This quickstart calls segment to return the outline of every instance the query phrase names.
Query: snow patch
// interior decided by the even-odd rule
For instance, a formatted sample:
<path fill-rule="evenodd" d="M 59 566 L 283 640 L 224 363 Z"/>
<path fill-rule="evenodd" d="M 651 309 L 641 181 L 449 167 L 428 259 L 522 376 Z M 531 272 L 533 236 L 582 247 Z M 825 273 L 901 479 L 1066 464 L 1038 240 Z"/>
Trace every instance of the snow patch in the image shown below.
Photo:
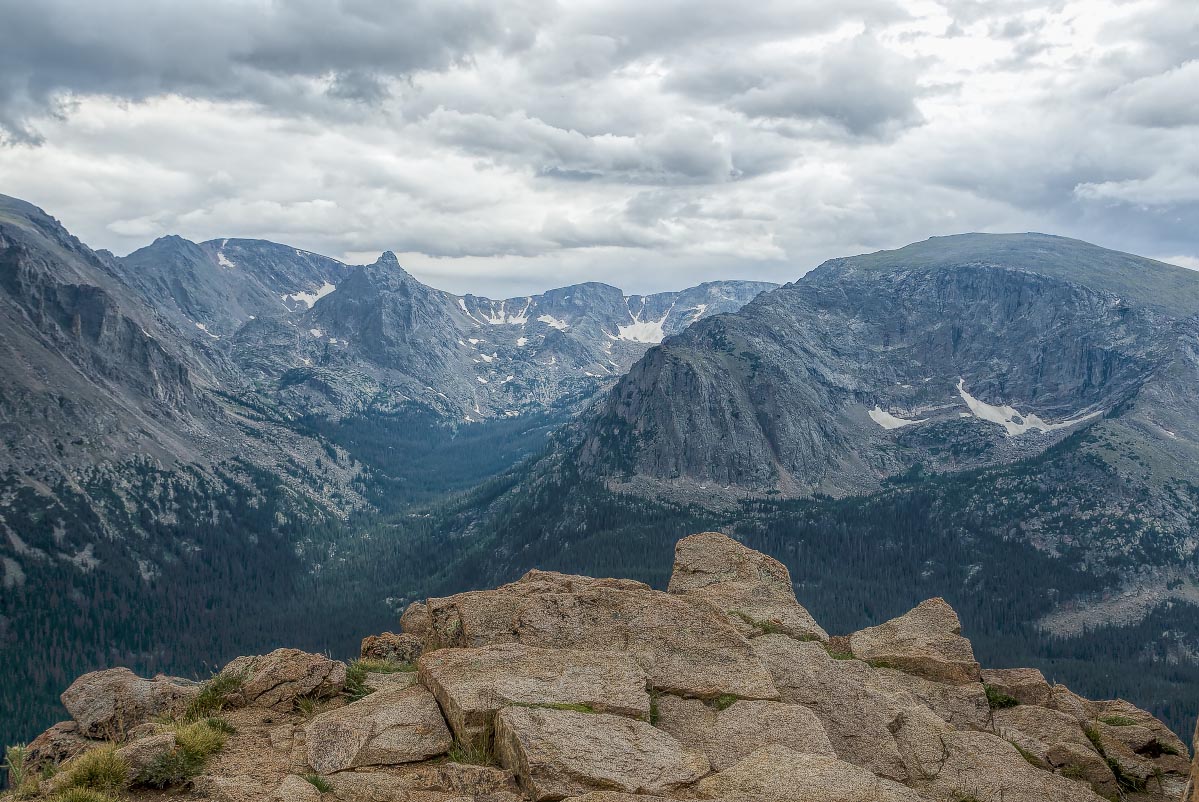
<path fill-rule="evenodd" d="M 569 328 L 569 324 L 562 320 L 547 314 L 543 314 L 538 317 L 537 320 L 561 331 L 565 331 Z"/>
<path fill-rule="evenodd" d="M 883 410 L 878 404 L 868 413 L 872 420 L 885 429 L 890 430 L 898 429 L 906 426 L 925 422 L 926 419 L 920 419 L 914 420 L 901 418 Z"/>
<path fill-rule="evenodd" d="M 528 312 L 532 304 L 532 298 L 528 297 L 521 311 L 514 314 L 508 314 L 506 310 L 506 301 L 501 301 L 497 312 L 495 301 L 490 301 L 490 312 L 484 313 L 486 323 L 493 325 L 524 325 L 528 319 Z"/>
<path fill-rule="evenodd" d="M 524 347 L 528 342 L 528 338 L 521 336 L 516 341 L 516 345 L 519 347 Z"/>
<path fill-rule="evenodd" d="M 195 322 L 195 326 L 210 337 L 214 339 L 220 339 L 219 335 L 212 334 L 208 329 L 206 325 L 202 323 Z"/>
<path fill-rule="evenodd" d="M 304 303 L 307 308 L 311 309 L 315 302 L 330 294 L 336 290 L 336 286 L 326 281 L 322 285 L 319 289 L 312 293 L 302 292 L 282 296 L 284 301 L 290 301 L 294 303 Z"/>
<path fill-rule="evenodd" d="M 673 303 L 660 320 L 643 320 L 645 309 L 645 299 L 642 298 L 641 306 L 637 313 L 633 313 L 631 309 L 628 311 L 633 322 L 629 325 L 618 325 L 619 339 L 650 344 L 658 344 L 665 338 L 663 326 L 673 308 Z"/>
<path fill-rule="evenodd" d="M 318 328 L 309 329 L 309 333 L 316 338 L 321 338 L 323 335 L 323 331 Z"/>
<path fill-rule="evenodd" d="M 227 258 L 223 252 L 223 251 L 218 250 L 217 257 L 218 265 L 227 269 L 232 269 L 237 267 L 236 263 Z"/>
<path fill-rule="evenodd" d="M 1097 411 L 1057 423 L 1049 423 L 1032 413 L 1024 414 L 1009 405 L 995 406 L 982 401 L 969 394 L 964 387 L 964 379 L 959 378 L 958 391 L 974 416 L 980 419 L 1002 425 L 1008 437 L 1021 435 L 1035 429 L 1044 432 L 1049 432 L 1070 427 L 1099 416 L 1101 412 Z"/>
<path fill-rule="evenodd" d="M 481 384 L 485 384 L 484 385 L 488 384 L 488 380 L 482 377 L 476 377 L 477 381 Z"/>

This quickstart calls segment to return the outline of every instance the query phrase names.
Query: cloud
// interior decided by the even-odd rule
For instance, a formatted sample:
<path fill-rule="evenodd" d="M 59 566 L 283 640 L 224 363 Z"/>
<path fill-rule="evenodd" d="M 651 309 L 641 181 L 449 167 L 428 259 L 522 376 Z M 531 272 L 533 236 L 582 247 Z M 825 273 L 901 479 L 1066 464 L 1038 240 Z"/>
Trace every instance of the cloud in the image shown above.
<path fill-rule="evenodd" d="M 44 114 L 62 114 L 73 97 L 102 94 L 136 101 L 165 94 L 214 99 L 253 100 L 276 106 L 291 104 L 312 111 L 322 98 L 359 100 L 380 98 L 381 77 L 402 78 L 422 70 L 441 69 L 466 61 L 480 49 L 519 50 L 531 43 L 536 23 L 550 8 L 537 3 L 506 2 L 502 8 L 479 0 L 407 0 L 401 4 L 377 0 L 291 0 L 279 3 L 238 0 L 150 5 L 134 0 L 110 0 L 97 4 L 86 0 L 4 0 L 0 7 L 0 123 L 12 136 L 27 139 L 37 135 L 33 120 Z"/>
<path fill-rule="evenodd" d="M 666 86 L 690 96 L 725 105 L 752 118 L 832 124 L 855 136 L 875 136 L 920 122 L 921 117 L 915 103 L 917 70 L 913 62 L 880 45 L 872 36 L 862 35 L 833 44 L 819 53 L 787 53 L 752 59 L 737 59 L 733 54 L 692 64 L 674 74 Z"/>
<path fill-rule="evenodd" d="M 474 0 L 215 0 L 205 4 L 0 0 L 0 156 L 0 190 L 41 204 L 89 244 L 124 254 L 165 233 L 198 240 L 231 236 L 261 237 L 360 262 L 394 249 L 417 276 L 449 289 L 507 296 L 580 280 L 603 280 L 640 292 L 728 277 L 792 280 L 825 259 L 961 231 L 1046 230 L 1144 254 L 1199 254 L 1199 118 L 1195 117 L 1199 23 L 1191 0 L 842 0 L 765 0 L 754 4 L 719 0 L 519 0 L 501 5 Z"/>

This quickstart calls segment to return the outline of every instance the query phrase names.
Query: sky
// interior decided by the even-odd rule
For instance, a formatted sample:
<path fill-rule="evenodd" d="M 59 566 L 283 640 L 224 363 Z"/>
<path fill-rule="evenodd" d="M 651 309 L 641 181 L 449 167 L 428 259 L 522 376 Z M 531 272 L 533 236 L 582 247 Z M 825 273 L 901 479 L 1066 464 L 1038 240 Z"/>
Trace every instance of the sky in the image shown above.
<path fill-rule="evenodd" d="M 42 206 L 88 244 L 123 255 L 161 236 L 265 238 L 361 264 L 393 249 L 409 272 L 438 288 L 503 297 L 594 279 L 639 292 L 675 289 L 714 279 L 793 280 L 824 260 L 964 231 L 1043 231 L 1199 268 L 1199 3 L 1194 0 L 690 0 L 511 0 L 499 4 L 468 0 L 0 0 L 0 191 Z"/>

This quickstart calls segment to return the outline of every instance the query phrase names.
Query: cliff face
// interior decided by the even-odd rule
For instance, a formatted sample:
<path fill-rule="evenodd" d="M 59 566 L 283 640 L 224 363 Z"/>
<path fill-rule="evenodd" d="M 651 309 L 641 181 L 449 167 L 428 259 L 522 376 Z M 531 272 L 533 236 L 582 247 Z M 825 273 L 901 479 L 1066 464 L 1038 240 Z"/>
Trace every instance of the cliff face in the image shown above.
<path fill-rule="evenodd" d="M 1199 274 L 1061 238 L 966 235 L 869 256 L 831 261 L 796 282 L 764 295 L 739 312 L 706 320 L 647 354 L 613 390 L 589 431 L 583 452 L 594 474 L 610 476 L 618 463 L 640 485 L 686 494 L 698 486 L 800 497 L 821 493 L 836 496 L 876 491 L 884 481 L 909 471 L 950 472 L 1000 464 L 1043 452 L 1069 434 L 1086 426 L 1117 426 L 1147 414 L 1136 402 L 1152 386 L 1170 386 L 1172 400 L 1155 404 L 1157 417 L 1192 416 L 1189 379 L 1195 375 L 1193 341 L 1199 312 Z M 1179 469 L 1189 476 L 1199 440 L 1162 426 L 1141 425 L 1136 450 L 1177 452 Z M 1111 261 L 1122 263 L 1117 281 L 1106 268 Z M 1187 288 L 1168 299 L 1165 294 L 1177 283 Z"/>
<path fill-rule="evenodd" d="M 1031 669 L 981 669 L 951 607 L 933 598 L 897 618 L 845 636 L 829 636 L 798 602 L 785 566 L 720 534 L 704 533 L 679 541 L 668 593 L 637 582 L 534 571 L 508 586 L 412 603 L 401 619 L 402 633 L 368 637 L 360 660 L 349 664 L 285 648 L 261 657 L 240 657 L 203 685 L 167 677 L 142 679 L 121 668 L 81 676 L 62 696 L 72 720 L 53 727 L 22 753 L 29 799 L 89 788 L 133 799 L 159 799 L 165 786 L 173 798 L 443 802 L 571 799 L 580 802 L 687 799 L 795 802 L 1001 802 L 1184 799 L 1189 765 L 1187 747 L 1159 721 L 1125 701 L 1087 701 Z M 31 779 L 49 764 L 58 767 L 43 780 Z"/>

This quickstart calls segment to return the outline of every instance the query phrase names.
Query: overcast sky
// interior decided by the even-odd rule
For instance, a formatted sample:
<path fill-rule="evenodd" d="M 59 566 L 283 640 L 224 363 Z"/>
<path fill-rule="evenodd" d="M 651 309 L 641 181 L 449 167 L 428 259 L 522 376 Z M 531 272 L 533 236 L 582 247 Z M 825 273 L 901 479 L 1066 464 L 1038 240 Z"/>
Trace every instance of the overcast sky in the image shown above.
<path fill-rule="evenodd" d="M 597 279 L 635 291 L 677 288 L 716 278 L 794 279 L 826 258 L 898 246 L 933 235 L 970 231 L 1046 231 L 1199 268 L 1199 3 L 1194 0 L 740 0 L 736 2 L 648 0 L 474 2 L 470 0 L 0 0 L 0 191 L 41 205 L 90 245 L 123 254 L 169 232 L 193 239 L 259 236 L 360 263 L 390 248 L 416 276 L 443 289 L 505 295 Z"/>

